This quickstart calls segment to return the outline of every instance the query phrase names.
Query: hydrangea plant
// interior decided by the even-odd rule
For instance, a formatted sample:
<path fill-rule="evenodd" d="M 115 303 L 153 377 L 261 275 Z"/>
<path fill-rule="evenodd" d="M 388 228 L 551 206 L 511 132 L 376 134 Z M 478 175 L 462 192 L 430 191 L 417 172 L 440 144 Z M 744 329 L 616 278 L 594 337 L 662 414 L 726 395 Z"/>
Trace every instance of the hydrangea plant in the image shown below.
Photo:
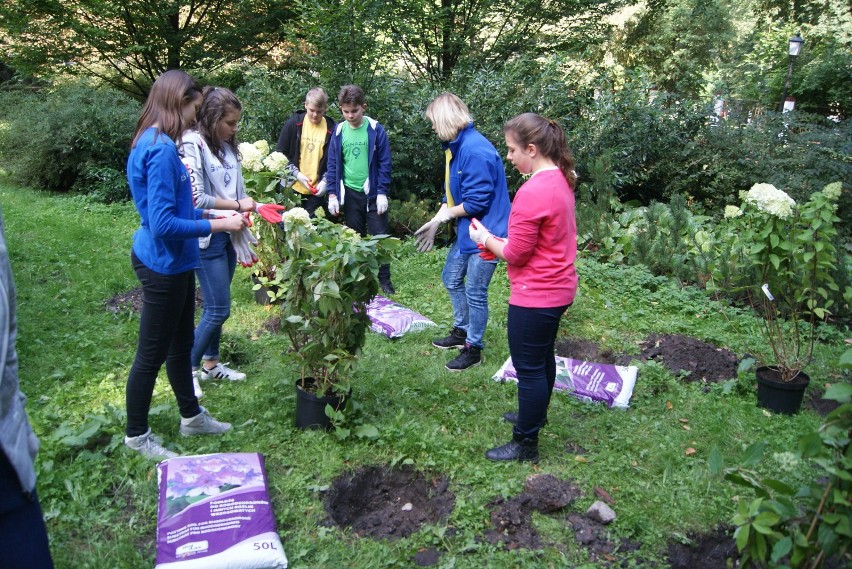
<path fill-rule="evenodd" d="M 293 183 L 293 179 L 287 169 L 288 158 L 280 152 L 269 152 L 270 147 L 267 141 L 259 140 L 253 143 L 243 142 L 238 145 L 247 193 L 256 201 L 262 203 L 275 203 L 289 207 L 296 205 L 292 198 L 292 192 L 286 192 L 282 190 Z M 282 276 L 278 271 L 278 261 L 280 257 L 277 228 L 264 222 L 253 225 L 253 231 L 258 239 L 255 249 L 259 261 L 253 265 L 253 274 L 255 278 L 255 291 L 265 286 L 272 301 L 276 301 L 280 295 Z"/>
<path fill-rule="evenodd" d="M 378 275 L 379 266 L 389 262 L 400 240 L 385 235 L 362 237 L 351 229 L 321 217 L 311 219 L 303 208 L 293 208 L 284 213 L 282 221 L 284 229 L 280 247 L 281 273 L 284 277 L 280 310 L 283 330 L 290 340 L 292 355 L 299 364 L 301 388 L 311 388 L 310 378 L 317 394 L 323 395 L 330 391 L 340 394 L 347 393 L 352 369 L 363 346 L 370 323 L 366 307 L 379 290 Z"/>
<path fill-rule="evenodd" d="M 747 282 L 745 286 L 749 299 L 762 316 L 764 333 L 770 350 L 764 354 L 758 349 L 753 350 L 762 364 L 778 369 L 783 381 L 792 381 L 810 361 L 817 333 L 816 325 L 831 314 L 833 303 L 831 291 L 839 291 L 831 272 L 836 264 L 835 237 L 839 220 L 836 211 L 842 184 L 836 182 L 811 195 L 807 202 L 798 204 L 784 192 L 769 184 L 761 183 L 742 193 L 742 206 L 726 206 L 720 233 L 730 236 L 725 261 L 729 273 L 738 271 Z"/>

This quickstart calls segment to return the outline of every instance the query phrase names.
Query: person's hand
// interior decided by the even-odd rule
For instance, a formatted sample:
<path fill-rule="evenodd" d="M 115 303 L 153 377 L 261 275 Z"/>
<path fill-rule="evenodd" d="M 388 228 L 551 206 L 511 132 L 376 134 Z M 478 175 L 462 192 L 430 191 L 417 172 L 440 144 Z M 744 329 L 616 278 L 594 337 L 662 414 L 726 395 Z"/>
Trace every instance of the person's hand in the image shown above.
<path fill-rule="evenodd" d="M 434 246 L 435 237 L 439 228 L 441 223 L 434 219 L 432 219 L 419 228 L 414 234 L 415 236 L 415 246 L 418 252 L 424 253 L 430 251 Z"/>
<path fill-rule="evenodd" d="M 220 219 L 223 231 L 231 232 L 231 233 L 240 231 L 246 227 L 247 227 L 247 220 L 243 215 L 234 213 L 233 215 L 226 216 Z"/>
<path fill-rule="evenodd" d="M 446 223 L 454 219 L 450 209 L 445 202 L 443 203 L 438 213 L 434 216 L 433 220 L 434 220 L 441 224 Z"/>
<path fill-rule="evenodd" d="M 327 190 L 327 184 L 325 179 L 322 179 L 314 188 L 314 193 L 317 197 L 321 197 L 325 195 Z"/>
<path fill-rule="evenodd" d="M 296 179 L 301 183 L 307 188 L 309 188 L 309 189 L 313 187 L 309 178 L 305 175 L 299 171 L 296 171 Z"/>
<path fill-rule="evenodd" d="M 285 206 L 272 203 L 270 204 L 258 204 L 255 210 L 263 219 L 270 223 L 279 223 L 282 219 L 281 212 L 285 210 Z"/>
<path fill-rule="evenodd" d="M 337 196 L 334 194 L 330 194 L 328 200 L 328 207 L 329 213 L 333 216 L 338 216 L 340 212 L 339 210 L 340 208 L 339 202 Z"/>
<path fill-rule="evenodd" d="M 386 213 L 388 209 L 388 199 L 386 195 L 382 194 L 378 194 L 376 198 L 377 214 L 381 215 Z"/>
<path fill-rule="evenodd" d="M 493 236 L 476 218 L 472 218 L 469 227 L 469 235 L 471 240 L 484 246 L 488 238 Z"/>
<path fill-rule="evenodd" d="M 243 229 L 243 230 L 231 233 L 231 242 L 236 254 L 236 260 L 242 267 L 250 267 L 259 260 L 251 246 L 258 244 L 257 239 L 253 236 L 248 228 Z"/>
<path fill-rule="evenodd" d="M 481 258 L 486 261 L 491 261 L 497 259 L 496 255 L 488 249 L 483 244 L 477 244 L 477 248 L 481 251 L 478 255 Z"/>
<path fill-rule="evenodd" d="M 257 204 L 252 198 L 248 197 L 244 197 L 243 199 L 237 200 L 239 204 L 239 212 L 249 212 L 254 211 Z"/>

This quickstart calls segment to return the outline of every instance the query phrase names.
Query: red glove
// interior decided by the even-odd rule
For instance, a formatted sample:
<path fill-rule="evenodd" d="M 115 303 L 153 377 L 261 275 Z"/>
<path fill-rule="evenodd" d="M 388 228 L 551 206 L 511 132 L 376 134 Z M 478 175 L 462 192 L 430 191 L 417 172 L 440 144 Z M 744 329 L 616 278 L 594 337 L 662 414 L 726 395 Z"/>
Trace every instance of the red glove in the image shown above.
<path fill-rule="evenodd" d="M 491 261 L 497 259 L 496 255 L 488 249 L 484 244 L 478 243 L 477 248 L 481 251 L 479 255 L 483 260 L 487 261 Z M 504 243 L 505 239 L 501 238 L 491 235 L 491 238 L 495 239 Z"/>
<path fill-rule="evenodd" d="M 286 210 L 285 206 L 274 204 L 258 204 L 256 207 L 256 212 L 265 220 L 270 223 L 281 223 L 282 217 L 280 212 Z"/>

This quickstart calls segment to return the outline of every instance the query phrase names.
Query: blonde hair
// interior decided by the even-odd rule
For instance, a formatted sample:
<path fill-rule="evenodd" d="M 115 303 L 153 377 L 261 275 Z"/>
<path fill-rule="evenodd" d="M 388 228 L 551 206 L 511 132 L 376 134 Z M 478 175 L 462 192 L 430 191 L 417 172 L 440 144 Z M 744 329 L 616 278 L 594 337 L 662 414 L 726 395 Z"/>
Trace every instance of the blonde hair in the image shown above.
<path fill-rule="evenodd" d="M 315 87 L 308 91 L 305 98 L 305 104 L 312 104 L 319 108 L 326 109 L 328 108 L 328 102 L 329 98 L 326 92 L 321 87 Z"/>
<path fill-rule="evenodd" d="M 431 122 L 438 137 L 443 141 L 453 141 L 458 135 L 473 119 L 467 106 L 459 97 L 452 93 L 447 92 L 439 95 L 428 105 L 424 114 L 425 118 Z"/>

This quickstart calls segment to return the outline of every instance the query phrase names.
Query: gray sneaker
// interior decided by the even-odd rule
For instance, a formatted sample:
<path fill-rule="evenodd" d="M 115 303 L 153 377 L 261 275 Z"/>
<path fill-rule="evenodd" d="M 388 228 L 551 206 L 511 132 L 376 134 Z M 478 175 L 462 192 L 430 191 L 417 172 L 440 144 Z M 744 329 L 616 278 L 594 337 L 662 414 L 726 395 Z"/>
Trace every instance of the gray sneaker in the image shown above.
<path fill-rule="evenodd" d="M 233 426 L 229 423 L 219 421 L 212 417 L 204 407 L 200 407 L 201 412 L 193 418 L 181 418 L 180 433 L 183 436 L 187 436 L 205 434 L 221 434 L 230 430 Z"/>
<path fill-rule="evenodd" d="M 125 436 L 124 442 L 127 447 L 138 452 L 148 458 L 159 459 L 176 458 L 178 454 L 165 448 L 159 438 L 153 435 L 150 427 L 145 434 L 134 437 Z"/>

